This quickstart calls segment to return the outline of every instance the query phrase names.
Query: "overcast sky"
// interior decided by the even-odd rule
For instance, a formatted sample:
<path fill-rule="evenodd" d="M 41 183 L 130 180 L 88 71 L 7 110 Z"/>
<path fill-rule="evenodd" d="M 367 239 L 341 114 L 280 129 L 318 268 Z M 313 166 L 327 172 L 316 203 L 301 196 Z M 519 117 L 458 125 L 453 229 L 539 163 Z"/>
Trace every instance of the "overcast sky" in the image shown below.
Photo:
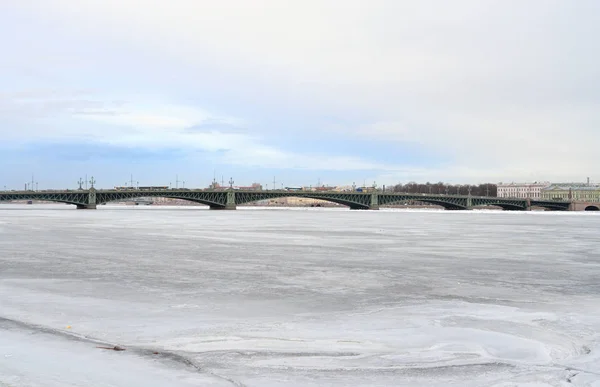
<path fill-rule="evenodd" d="M 23 0 L 0 2 L 0 185 L 20 189 L 33 173 L 41 188 L 75 187 L 79 177 L 94 175 L 100 187 L 122 185 L 131 178 L 145 185 L 175 185 L 176 174 L 190 186 L 207 186 L 215 175 L 242 185 L 256 182 L 290 186 L 324 184 L 391 184 L 413 180 L 463 183 L 546 180 L 567 181 L 600 180 L 600 1 L 590 0 L 388 0 L 98 0 Z"/>

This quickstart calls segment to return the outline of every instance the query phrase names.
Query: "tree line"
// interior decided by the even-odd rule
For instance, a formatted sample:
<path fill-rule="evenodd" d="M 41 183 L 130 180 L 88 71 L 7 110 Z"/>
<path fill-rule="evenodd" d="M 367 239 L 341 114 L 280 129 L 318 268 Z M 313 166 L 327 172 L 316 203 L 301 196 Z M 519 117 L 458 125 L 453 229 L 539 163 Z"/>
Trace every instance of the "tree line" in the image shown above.
<path fill-rule="evenodd" d="M 465 184 L 466 185 L 455 184 L 449 184 L 441 182 L 435 183 L 424 183 L 409 182 L 404 184 L 400 183 L 392 187 L 393 192 L 404 193 L 442 194 L 455 195 L 459 195 L 485 196 L 496 197 L 497 195 L 497 184 L 488 183 L 475 185 Z"/>

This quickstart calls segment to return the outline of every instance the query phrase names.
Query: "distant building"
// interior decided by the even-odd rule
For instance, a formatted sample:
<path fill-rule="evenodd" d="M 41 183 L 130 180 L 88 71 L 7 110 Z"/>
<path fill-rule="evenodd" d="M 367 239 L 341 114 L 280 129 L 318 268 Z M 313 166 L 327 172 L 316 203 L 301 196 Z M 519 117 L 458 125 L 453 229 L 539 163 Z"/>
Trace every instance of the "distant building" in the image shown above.
<path fill-rule="evenodd" d="M 550 186 L 542 189 L 542 199 L 547 200 L 570 200 L 592 202 L 600 202 L 600 186 L 596 185 L 580 184 L 554 184 Z"/>
<path fill-rule="evenodd" d="M 315 187 L 314 190 L 318 192 L 322 192 L 333 191 L 337 188 L 336 187 L 328 186 L 321 186 L 319 187 Z"/>
<path fill-rule="evenodd" d="M 227 190 L 231 188 L 236 190 L 255 191 L 261 191 L 263 188 L 261 184 L 259 183 L 254 183 L 250 186 L 234 186 L 232 187 L 224 185 L 220 185 L 218 182 L 214 181 L 210 184 L 209 189 L 218 191 Z"/>
<path fill-rule="evenodd" d="M 551 183 L 547 182 L 534 182 L 532 183 L 507 183 L 509 184 L 499 183 L 497 186 L 497 197 L 506 198 L 521 198 L 540 199 L 542 195 L 541 194 L 543 189 L 551 185 Z"/>
<path fill-rule="evenodd" d="M 242 186 L 236 188 L 242 190 L 257 191 L 261 191 L 262 189 L 262 185 L 259 183 L 254 183 L 250 186 L 243 187 L 245 186 Z"/>
<path fill-rule="evenodd" d="M 303 191 L 320 192 L 333 191 L 337 188 L 335 187 L 330 186 L 326 186 L 322 185 L 324 186 L 310 186 L 308 187 L 304 186 L 300 189 Z"/>

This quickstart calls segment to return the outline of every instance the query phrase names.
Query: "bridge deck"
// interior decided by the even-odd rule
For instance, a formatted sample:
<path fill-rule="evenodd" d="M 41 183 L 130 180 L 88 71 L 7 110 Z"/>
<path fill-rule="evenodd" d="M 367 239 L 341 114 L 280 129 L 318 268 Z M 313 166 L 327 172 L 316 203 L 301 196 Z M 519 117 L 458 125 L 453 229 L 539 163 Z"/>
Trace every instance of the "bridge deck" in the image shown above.
<path fill-rule="evenodd" d="M 363 192 L 343 192 L 287 191 L 283 190 L 261 191 L 183 189 L 150 190 L 91 190 L 37 191 L 20 191 L 0 192 L 0 201 L 31 200 L 51 201 L 62 202 L 76 205 L 80 208 L 95 208 L 97 205 L 113 201 L 129 200 L 141 197 L 161 197 L 187 200 L 207 205 L 214 209 L 235 209 L 237 205 L 263 200 L 285 197 L 301 197 L 325 200 L 347 206 L 353 209 L 377 209 L 381 206 L 386 206 L 410 202 L 423 202 L 438 205 L 451 210 L 465 210 L 483 206 L 496 206 L 508 210 L 528 210 L 535 206 L 551 210 L 566 210 L 573 209 L 572 202 L 568 201 L 550 201 L 458 195 L 394 193 L 378 192 L 369 193 Z"/>

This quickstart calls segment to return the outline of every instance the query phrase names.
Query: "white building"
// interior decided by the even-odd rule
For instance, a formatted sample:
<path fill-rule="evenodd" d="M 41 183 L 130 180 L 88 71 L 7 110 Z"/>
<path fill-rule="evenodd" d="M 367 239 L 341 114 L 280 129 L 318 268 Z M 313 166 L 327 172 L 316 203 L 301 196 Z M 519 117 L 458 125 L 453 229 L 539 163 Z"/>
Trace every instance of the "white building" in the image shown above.
<path fill-rule="evenodd" d="M 504 198 L 521 198 L 540 199 L 542 196 L 542 189 L 550 186 L 552 184 L 549 182 L 535 182 L 531 183 L 506 183 L 508 184 L 500 183 L 497 186 L 497 196 Z"/>

